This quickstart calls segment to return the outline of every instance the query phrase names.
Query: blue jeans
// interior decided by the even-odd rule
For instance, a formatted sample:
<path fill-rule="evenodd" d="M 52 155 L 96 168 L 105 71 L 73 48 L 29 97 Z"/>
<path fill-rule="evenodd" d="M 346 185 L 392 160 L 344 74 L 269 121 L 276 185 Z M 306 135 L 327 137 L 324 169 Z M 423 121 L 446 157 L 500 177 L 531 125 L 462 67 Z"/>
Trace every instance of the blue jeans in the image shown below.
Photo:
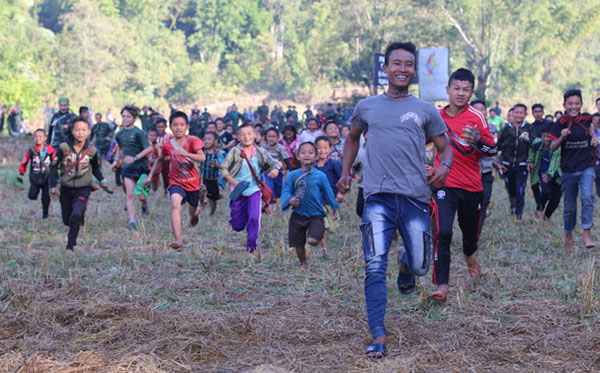
<path fill-rule="evenodd" d="M 580 194 L 581 204 L 581 225 L 582 229 L 590 229 L 593 225 L 594 201 L 594 184 L 595 172 L 594 167 L 589 167 L 584 170 L 572 173 L 562 173 L 561 180 L 561 185 L 564 198 L 564 229 L 566 233 L 572 232 L 575 228 L 576 224 L 577 204 L 577 195 Z"/>
<path fill-rule="evenodd" d="M 429 269 L 430 259 L 430 226 L 428 205 L 402 195 L 386 193 L 379 193 L 368 197 L 365 204 L 361 226 L 363 249 L 365 264 L 365 294 L 368 323 L 373 338 L 386 334 L 384 323 L 387 299 L 386 286 L 386 276 L 389 250 L 394 232 L 398 229 L 403 240 L 405 249 L 402 259 L 403 264 L 408 267 L 413 274 L 420 276 L 425 275 Z"/>
<path fill-rule="evenodd" d="M 279 172 L 278 176 L 274 178 L 269 177 L 267 173 L 263 174 L 263 180 L 269 187 L 272 191 L 274 196 L 278 198 L 282 197 L 281 196 L 283 183 L 283 173 Z"/>

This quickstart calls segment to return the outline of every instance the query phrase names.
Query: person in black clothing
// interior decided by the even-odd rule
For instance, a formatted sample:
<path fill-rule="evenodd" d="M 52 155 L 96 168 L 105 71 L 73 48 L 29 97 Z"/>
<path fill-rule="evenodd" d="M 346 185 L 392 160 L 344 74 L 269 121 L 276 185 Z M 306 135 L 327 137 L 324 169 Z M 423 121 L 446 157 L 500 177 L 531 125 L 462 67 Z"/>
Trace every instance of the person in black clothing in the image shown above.
<path fill-rule="evenodd" d="M 98 154 L 96 149 L 88 140 L 91 131 L 89 125 L 83 117 L 76 117 L 69 125 L 69 133 L 67 137 L 67 141 L 60 144 L 56 151 L 56 156 L 50 168 L 50 177 L 49 181 L 53 198 L 60 195 L 61 210 L 63 223 L 69 227 L 66 250 L 73 251 L 80 228 L 83 224 L 86 207 L 92 188 L 92 175 L 98 179 L 101 185 L 107 192 L 112 193 L 112 189 L 108 185 L 102 174 L 99 164 Z M 60 179 L 60 193 L 56 186 Z"/>
<path fill-rule="evenodd" d="M 506 188 L 509 196 L 511 213 L 516 215 L 517 221 L 521 223 L 524 207 L 524 201 L 525 187 L 527 180 L 527 160 L 530 146 L 532 142 L 536 137 L 536 133 L 532 125 L 524 121 L 527 114 L 527 107 L 523 104 L 516 104 L 512 110 L 512 122 L 506 124 L 502 129 L 498 137 L 497 145 L 501 153 L 499 166 L 503 174 Z"/>
<path fill-rule="evenodd" d="M 61 97 L 58 101 L 59 107 L 59 111 L 52 116 L 50 123 L 48 132 L 48 136 L 49 144 L 54 147 L 57 148 L 60 144 L 66 140 L 66 135 L 68 130 L 68 126 L 76 116 L 73 112 L 69 110 L 70 103 L 69 99 L 65 97 Z"/>
<path fill-rule="evenodd" d="M 55 157 L 55 149 L 46 143 L 46 134 L 44 129 L 37 129 L 34 133 L 34 145 L 28 149 L 22 160 L 19 170 L 19 176 L 17 180 L 22 183 L 24 174 L 25 174 L 27 165 L 30 161 L 30 177 L 29 175 L 30 186 L 28 196 L 29 200 L 36 200 L 41 191 L 42 213 L 42 219 L 48 218 L 50 199 L 49 175 L 51 164 Z"/>
<path fill-rule="evenodd" d="M 550 121 L 544 118 L 544 108 L 542 104 L 536 102 L 531 108 L 534 119 L 534 122 L 531 123 L 536 132 L 536 137 L 541 137 L 543 130 L 548 128 L 551 123 Z"/>
<path fill-rule="evenodd" d="M 574 248 L 573 233 L 576 226 L 577 202 L 578 193 L 581 200 L 581 226 L 583 230 L 583 243 L 586 248 L 593 248 L 595 244 L 591 236 L 591 229 L 593 225 L 594 207 L 594 183 L 595 173 L 593 161 L 594 157 L 594 148 L 600 144 L 593 128 L 591 115 L 581 112 L 582 102 L 581 90 L 568 90 L 564 95 L 563 106 L 565 110 L 564 116 L 553 125 L 551 133 L 552 142 L 550 147 L 551 151 L 561 147 L 561 158 L 560 167 L 562 172 L 561 181 L 564 205 L 564 227 L 565 235 L 564 248 L 567 253 L 572 252 Z"/>

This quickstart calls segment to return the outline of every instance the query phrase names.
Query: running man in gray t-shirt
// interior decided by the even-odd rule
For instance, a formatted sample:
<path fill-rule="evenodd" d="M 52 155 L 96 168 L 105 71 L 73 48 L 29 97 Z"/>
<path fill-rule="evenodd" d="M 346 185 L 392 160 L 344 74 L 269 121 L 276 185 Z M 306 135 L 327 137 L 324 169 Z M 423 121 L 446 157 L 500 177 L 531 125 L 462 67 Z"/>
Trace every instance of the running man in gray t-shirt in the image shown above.
<path fill-rule="evenodd" d="M 351 119 L 352 127 L 344 148 L 342 177 L 337 185 L 339 192 L 346 193 L 350 187 L 349 173 L 358 150 L 361 133 L 368 130 L 369 138 L 366 148 L 363 186 L 365 201 L 361 228 L 365 263 L 365 293 L 368 322 L 373 341 L 366 351 L 368 358 L 380 358 L 386 356 L 384 318 L 387 299 L 386 286 L 387 258 L 393 234 L 398 229 L 403 239 L 405 250 L 402 254 L 398 282 L 399 290 L 405 294 L 412 292 L 415 285 L 415 275 L 423 276 L 427 273 L 429 266 L 430 233 L 428 204 L 430 196 L 430 187 L 438 188 L 442 187 L 449 173 L 453 158 L 445 133 L 447 129 L 438 111 L 433 105 L 409 95 L 408 88 L 415 74 L 416 48 L 413 43 L 393 43 L 386 49 L 384 69 L 388 77 L 389 85 L 386 93 L 362 100 L 357 104 Z M 426 170 L 425 143 L 432 140 L 440 155 L 441 167 Z"/>

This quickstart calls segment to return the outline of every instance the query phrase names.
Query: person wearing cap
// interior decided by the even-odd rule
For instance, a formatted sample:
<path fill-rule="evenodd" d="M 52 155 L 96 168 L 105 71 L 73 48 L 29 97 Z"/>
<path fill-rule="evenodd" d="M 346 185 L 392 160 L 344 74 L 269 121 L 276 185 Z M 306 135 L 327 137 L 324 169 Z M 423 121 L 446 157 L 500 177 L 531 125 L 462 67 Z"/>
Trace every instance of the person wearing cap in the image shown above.
<path fill-rule="evenodd" d="M 58 99 L 59 111 L 52 116 L 48 131 L 48 137 L 51 146 L 57 148 L 62 142 L 66 141 L 67 137 L 68 126 L 77 116 L 69 109 L 70 103 L 69 99 L 65 97 L 62 97 Z"/>
<path fill-rule="evenodd" d="M 550 134 L 553 124 L 552 122 L 547 122 L 543 128 L 539 128 L 540 137 L 537 137 L 533 142 L 530 148 L 527 163 L 527 168 L 530 173 L 531 188 L 533 192 L 536 202 L 536 210 L 534 213 L 534 220 L 538 222 L 542 215 L 544 220 L 549 220 L 553 213 L 558 207 L 562 195 L 560 179 L 561 175 L 560 165 L 561 153 L 560 147 L 551 151 L 550 146 L 552 141 Z"/>

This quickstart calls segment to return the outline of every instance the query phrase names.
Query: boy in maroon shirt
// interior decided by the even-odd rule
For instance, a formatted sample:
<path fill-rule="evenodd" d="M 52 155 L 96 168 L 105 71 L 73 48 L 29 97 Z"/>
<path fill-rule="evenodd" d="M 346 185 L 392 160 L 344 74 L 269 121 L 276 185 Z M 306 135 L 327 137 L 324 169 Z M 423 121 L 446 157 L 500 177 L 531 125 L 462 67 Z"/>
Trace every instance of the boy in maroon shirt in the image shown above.
<path fill-rule="evenodd" d="M 188 136 L 189 124 L 187 116 L 184 112 L 176 111 L 169 117 L 170 127 L 174 137 L 163 145 L 161 149 L 161 154 L 154 164 L 150 173 L 144 181 L 144 185 L 149 184 L 165 157 L 169 157 L 168 191 L 171 203 L 171 222 L 175 240 L 170 247 L 176 250 L 181 250 L 183 243 L 181 228 L 181 207 L 185 202 L 189 203 L 189 212 L 191 219 L 190 226 L 195 226 L 198 222 L 198 208 L 200 185 L 200 177 L 195 163 L 205 161 L 205 156 L 203 150 L 204 145 L 201 139 L 194 136 Z"/>

